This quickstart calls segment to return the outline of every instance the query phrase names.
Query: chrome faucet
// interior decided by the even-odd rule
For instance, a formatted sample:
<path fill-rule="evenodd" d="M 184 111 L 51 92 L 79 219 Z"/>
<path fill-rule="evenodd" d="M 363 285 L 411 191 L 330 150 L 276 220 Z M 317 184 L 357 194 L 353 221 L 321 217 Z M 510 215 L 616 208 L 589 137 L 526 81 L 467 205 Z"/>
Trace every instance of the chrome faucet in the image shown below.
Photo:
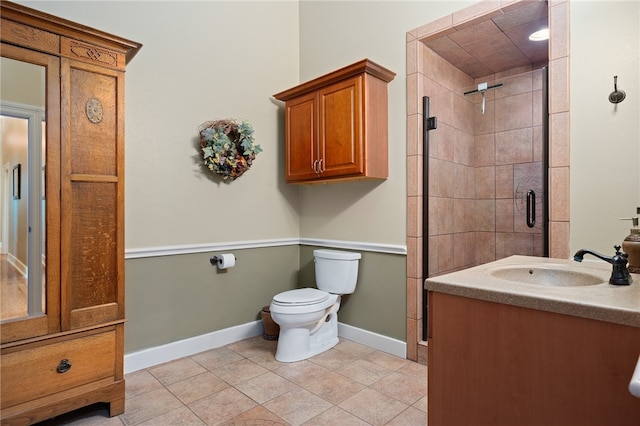
<path fill-rule="evenodd" d="M 609 283 L 613 285 L 630 285 L 633 281 L 627 267 L 628 261 L 628 254 L 620 252 L 621 246 L 617 245 L 613 247 L 616 249 L 615 255 L 611 257 L 607 257 L 591 250 L 587 249 L 580 249 L 574 256 L 574 260 L 581 263 L 585 254 L 590 254 L 613 265 L 613 268 Z"/>

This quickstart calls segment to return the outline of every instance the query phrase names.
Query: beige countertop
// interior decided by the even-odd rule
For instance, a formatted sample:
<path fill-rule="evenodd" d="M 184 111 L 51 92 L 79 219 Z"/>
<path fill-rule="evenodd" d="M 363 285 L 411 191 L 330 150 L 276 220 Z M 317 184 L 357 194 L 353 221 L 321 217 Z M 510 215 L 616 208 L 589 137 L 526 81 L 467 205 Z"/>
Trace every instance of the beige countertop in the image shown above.
<path fill-rule="evenodd" d="M 507 258 L 459 271 L 427 279 L 424 286 L 427 290 L 482 300 L 604 321 L 637 327 L 640 327 L 640 274 L 632 274 L 633 284 L 625 286 L 616 286 L 608 284 L 612 266 L 602 261 L 585 261 L 581 263 L 571 260 L 524 256 L 512 256 Z M 585 273 L 602 278 L 602 283 L 585 286 L 557 286 L 523 283 L 494 277 L 490 271 L 518 266 L 547 267 Z"/>

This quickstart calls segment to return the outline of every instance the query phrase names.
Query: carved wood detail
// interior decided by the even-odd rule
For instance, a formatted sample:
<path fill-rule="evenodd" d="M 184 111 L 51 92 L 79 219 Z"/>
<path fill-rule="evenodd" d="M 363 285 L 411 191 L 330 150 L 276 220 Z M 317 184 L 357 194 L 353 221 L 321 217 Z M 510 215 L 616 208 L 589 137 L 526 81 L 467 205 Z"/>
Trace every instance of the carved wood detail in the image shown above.
<path fill-rule="evenodd" d="M 105 49 L 101 49 L 95 46 L 74 42 L 70 42 L 70 51 L 80 59 L 89 60 L 104 65 L 112 67 L 117 67 L 118 63 L 116 54 Z"/>

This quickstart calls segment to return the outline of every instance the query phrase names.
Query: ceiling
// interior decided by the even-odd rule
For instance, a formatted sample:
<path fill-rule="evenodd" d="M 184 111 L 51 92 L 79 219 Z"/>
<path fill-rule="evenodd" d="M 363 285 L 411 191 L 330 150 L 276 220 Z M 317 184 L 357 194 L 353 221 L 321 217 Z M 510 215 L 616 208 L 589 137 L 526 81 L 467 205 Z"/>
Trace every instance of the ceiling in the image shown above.
<path fill-rule="evenodd" d="M 432 39 L 428 38 L 423 40 L 424 44 L 446 60 L 474 79 L 525 65 L 548 63 L 548 40 L 542 41 L 530 41 L 528 37 L 532 33 L 548 26 L 548 6 L 546 1 L 521 1 L 518 7 L 489 16 L 475 22 L 471 25 L 458 28 L 454 27 L 444 35 Z"/>

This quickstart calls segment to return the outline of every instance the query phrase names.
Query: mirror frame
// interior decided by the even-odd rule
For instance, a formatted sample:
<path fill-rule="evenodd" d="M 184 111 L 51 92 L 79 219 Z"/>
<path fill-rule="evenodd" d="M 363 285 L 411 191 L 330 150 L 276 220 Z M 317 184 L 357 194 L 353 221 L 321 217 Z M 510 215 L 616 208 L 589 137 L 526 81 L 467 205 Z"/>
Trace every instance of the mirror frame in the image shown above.
<path fill-rule="evenodd" d="M 60 197 L 50 195 L 60 193 L 60 58 L 55 56 L 1 42 L 1 56 L 8 58 L 45 67 L 46 94 L 45 109 L 46 131 L 46 148 L 45 152 L 47 172 L 45 178 L 45 185 L 47 196 L 47 206 L 45 212 L 46 243 L 45 247 L 47 263 L 46 269 L 45 306 L 46 312 L 33 316 L 10 319 L 0 322 L 0 340 L 2 344 L 27 338 L 40 336 L 60 331 Z"/>

